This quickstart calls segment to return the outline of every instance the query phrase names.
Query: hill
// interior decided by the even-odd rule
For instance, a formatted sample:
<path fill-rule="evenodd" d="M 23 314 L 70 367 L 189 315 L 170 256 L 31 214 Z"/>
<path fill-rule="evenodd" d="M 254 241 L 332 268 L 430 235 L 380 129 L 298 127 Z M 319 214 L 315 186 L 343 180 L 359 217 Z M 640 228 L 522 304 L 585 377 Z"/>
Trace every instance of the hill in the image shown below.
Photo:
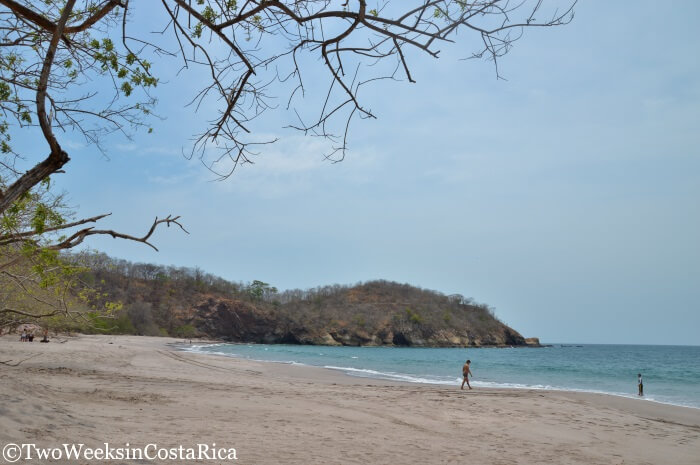
<path fill-rule="evenodd" d="M 88 284 L 98 289 L 100 298 L 120 302 L 122 306 L 114 320 L 100 321 L 103 331 L 153 335 L 161 334 L 182 337 L 205 337 L 241 342 L 343 345 L 450 346 L 510 346 L 539 345 L 535 339 L 526 341 L 519 333 L 498 320 L 489 307 L 458 295 L 449 296 L 405 284 L 379 280 L 348 286 L 334 285 L 305 290 L 291 290 L 280 292 L 265 282 L 240 283 L 230 282 L 196 269 L 169 267 L 135 263 L 110 258 L 103 254 L 88 255 L 88 271 L 83 278 Z"/>

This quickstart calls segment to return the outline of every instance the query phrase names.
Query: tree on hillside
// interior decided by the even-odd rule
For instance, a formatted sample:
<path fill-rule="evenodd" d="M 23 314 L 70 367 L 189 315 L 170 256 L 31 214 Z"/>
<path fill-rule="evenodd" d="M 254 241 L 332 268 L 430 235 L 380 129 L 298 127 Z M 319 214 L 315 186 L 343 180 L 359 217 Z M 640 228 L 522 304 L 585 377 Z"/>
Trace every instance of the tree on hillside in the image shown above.
<path fill-rule="evenodd" d="M 136 130 L 151 131 L 156 103 L 150 92 L 161 80 L 182 77 L 159 74 L 157 65 L 168 58 L 180 61 L 183 70 L 202 67 L 209 76 L 191 96 L 195 109 L 205 104 L 217 107 L 200 133 L 194 135 L 188 151 L 223 179 L 231 175 L 237 166 L 250 161 L 251 154 L 273 141 L 255 133 L 252 122 L 270 110 L 281 109 L 295 116 L 287 125 L 306 134 L 326 138 L 333 146 L 326 155 L 336 162 L 346 155 L 350 123 L 356 118 L 375 118 L 360 91 L 379 79 L 414 81 L 409 63 L 412 51 L 438 58 L 440 45 L 455 41 L 459 30 L 469 34 L 478 46 L 465 57 L 488 58 L 497 64 L 526 28 L 563 25 L 573 18 L 572 6 L 546 12 L 540 0 L 415 0 L 385 1 L 349 0 L 167 0 L 143 2 L 124 0 L 0 0 L 0 216 L 0 247 L 29 254 L 72 248 L 94 234 L 148 243 L 158 225 L 179 226 L 178 217 L 157 218 L 143 237 L 95 228 L 106 214 L 80 219 L 72 218 L 46 198 L 52 195 L 40 185 L 65 170 L 71 157 L 61 137 L 77 134 L 98 151 L 105 151 L 104 137 L 117 132 L 127 137 Z M 162 20 L 155 35 L 134 27 L 138 15 L 152 15 L 155 9 Z M 30 152 L 16 148 L 19 131 L 35 133 L 46 145 L 34 144 Z M 321 70 L 328 84 L 323 88 L 309 85 L 309 75 L 319 76 Z M 0 263 L 0 272 L 7 271 L 15 257 Z M 309 101 L 320 102 L 310 109 Z"/>

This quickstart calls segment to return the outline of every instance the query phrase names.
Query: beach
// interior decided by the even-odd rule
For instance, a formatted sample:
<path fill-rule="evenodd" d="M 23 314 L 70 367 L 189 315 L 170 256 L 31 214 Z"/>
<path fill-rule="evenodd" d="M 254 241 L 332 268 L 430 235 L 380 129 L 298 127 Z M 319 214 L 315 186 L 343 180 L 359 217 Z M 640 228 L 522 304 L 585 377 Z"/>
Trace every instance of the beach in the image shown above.
<path fill-rule="evenodd" d="M 130 336 L 93 336 L 55 337 L 50 344 L 20 343 L 15 335 L 0 337 L 0 396 L 0 445 L 33 443 L 46 448 L 79 442 L 91 447 L 143 447 L 150 443 L 166 449 L 185 448 L 235 449 L 236 459 L 204 459 L 198 463 L 287 464 L 373 464 L 406 463 L 449 464 L 698 464 L 700 455 L 700 410 L 605 395 L 557 391 L 482 388 L 461 391 L 458 386 L 431 386 L 352 377 L 328 369 L 262 362 L 178 351 L 178 339 Z M 16 463 L 105 463 L 100 460 L 70 461 L 64 457 L 59 461 L 20 460 Z M 152 463 L 137 459 L 122 459 L 111 463 Z M 154 463 L 193 463 L 189 460 L 167 459 Z"/>

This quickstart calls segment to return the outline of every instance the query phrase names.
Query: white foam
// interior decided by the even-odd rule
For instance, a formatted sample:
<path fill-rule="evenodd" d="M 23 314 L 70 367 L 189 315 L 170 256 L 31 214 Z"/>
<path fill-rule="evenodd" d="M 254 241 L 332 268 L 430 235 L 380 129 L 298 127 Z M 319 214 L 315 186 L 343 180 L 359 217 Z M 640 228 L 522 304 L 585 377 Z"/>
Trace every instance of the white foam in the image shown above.
<path fill-rule="evenodd" d="M 670 400 L 660 397 L 647 396 L 640 398 L 636 394 L 588 389 L 581 389 L 539 384 L 527 384 L 487 381 L 470 381 L 472 385 L 476 387 L 510 389 L 537 390 L 551 390 L 609 395 L 665 404 L 700 409 L 696 404 L 681 402 L 675 399 Z M 463 378 L 443 377 L 427 377 L 402 373 L 377 371 L 377 370 L 329 365 L 325 365 L 323 368 L 341 371 L 348 375 L 361 377 L 422 384 L 445 385 L 459 385 Z M 178 350 L 206 354 L 210 354 L 250 359 L 254 361 L 279 363 L 302 366 L 309 365 L 293 360 L 266 360 L 256 359 L 231 352 L 213 351 L 211 349 L 218 346 L 233 346 L 232 344 L 221 343 L 217 344 L 206 344 L 192 345 L 188 347 L 182 347 Z M 352 355 L 353 360 L 359 358 Z M 267 351 L 268 347 L 263 349 Z M 246 347 L 254 347 L 249 345 Z"/>
<path fill-rule="evenodd" d="M 456 383 L 454 381 L 446 379 L 430 378 L 424 378 L 412 375 L 392 372 L 384 372 L 368 369 L 361 369 L 350 367 L 343 367 L 327 365 L 324 368 L 342 371 L 350 375 L 365 377 L 417 383 L 426 384 L 433 384 L 450 385 Z"/>
<path fill-rule="evenodd" d="M 185 350 L 194 349 L 196 350 L 203 349 L 225 345 L 229 345 L 226 343 L 214 343 L 212 344 L 193 344 L 188 347 L 183 348 L 182 350 Z"/>

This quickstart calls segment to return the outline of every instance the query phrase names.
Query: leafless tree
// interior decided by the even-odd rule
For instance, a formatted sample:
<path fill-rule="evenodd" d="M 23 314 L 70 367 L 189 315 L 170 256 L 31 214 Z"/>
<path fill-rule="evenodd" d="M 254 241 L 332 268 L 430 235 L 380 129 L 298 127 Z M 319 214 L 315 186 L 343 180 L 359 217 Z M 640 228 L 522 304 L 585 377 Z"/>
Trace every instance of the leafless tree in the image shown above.
<path fill-rule="evenodd" d="M 375 79 L 412 79 L 406 50 L 414 49 L 438 58 L 440 45 L 454 41 L 460 29 L 472 33 L 481 45 L 470 57 L 487 57 L 497 63 L 527 27 L 544 27 L 565 24 L 573 17 L 572 5 L 546 13 L 541 0 L 512 2 L 504 0 L 418 0 L 369 4 L 367 0 L 341 1 L 321 0 L 291 1 L 269 0 L 160 0 L 168 21 L 161 33 L 165 37 L 159 43 L 130 30 L 131 9 L 144 6 L 125 0 L 51 0 L 43 2 L 24 0 L 0 0 L 2 67 L 0 103 L 6 118 L 3 134 L 9 134 L 11 122 L 21 127 L 38 124 L 49 147 L 49 154 L 25 173 L 18 172 L 9 146 L 2 161 L 5 185 L 0 193 L 0 213 L 44 178 L 61 170 L 70 158 L 54 134 L 56 129 L 75 129 L 97 145 L 102 134 L 146 125 L 142 117 L 150 115 L 154 100 L 148 97 L 137 103 L 127 98 L 137 87 L 145 91 L 159 83 L 146 56 L 179 56 L 184 67 L 205 66 L 211 74 L 194 98 L 197 104 L 210 97 L 219 101 L 219 113 L 196 139 L 192 150 L 201 155 L 211 148 L 222 154 L 211 164 L 227 168 L 218 173 L 225 177 L 240 163 L 246 162 L 254 144 L 248 138 L 248 123 L 274 106 L 271 100 L 282 96 L 292 110 L 311 90 L 306 88 L 304 63 L 311 56 L 321 60 L 329 78 L 324 101 L 315 118 L 290 124 L 303 132 L 330 138 L 338 143 L 330 156 L 342 158 L 347 148 L 347 130 L 353 117 L 374 118 L 373 113 L 361 99 L 360 90 Z M 106 76 L 116 88 L 113 97 L 105 99 L 108 89 L 94 87 L 77 94 L 71 89 L 92 79 L 103 85 L 95 76 Z M 279 96 L 274 92 L 290 80 L 294 82 L 290 95 Z M 389 74 L 374 73 L 385 63 L 391 63 Z M 335 120 L 342 121 L 339 132 L 333 131 Z"/>
<path fill-rule="evenodd" d="M 527 28 L 559 26 L 573 19 L 573 0 L 561 9 L 544 5 L 542 0 L 167 0 L 140 2 L 125 0 L 0 0 L 0 215 L 4 218 L 0 232 L 0 247 L 33 245 L 38 250 L 70 249 L 95 234 L 147 243 L 158 225 L 181 226 L 176 215 L 157 219 L 142 237 L 95 227 L 106 214 L 80 219 L 51 216 L 50 202 L 42 202 L 43 194 L 26 203 L 27 197 L 52 175 L 63 172 L 70 156 L 58 133 L 79 134 L 94 148 L 104 151 L 103 136 L 116 132 L 128 135 L 141 128 L 149 132 L 156 102 L 149 91 L 160 82 L 154 63 L 168 57 L 180 60 L 183 70 L 202 67 L 209 75 L 189 101 L 196 109 L 206 102 L 216 104 L 217 114 L 208 114 L 208 126 L 194 137 L 187 153 L 198 158 L 223 180 L 265 145 L 276 141 L 259 137 L 252 122 L 270 110 L 286 110 L 295 117 L 286 126 L 330 141 L 329 160 L 341 161 L 347 152 L 350 123 L 356 118 L 376 118 L 361 92 L 367 85 L 382 79 L 414 81 L 409 60 L 415 51 L 438 58 L 441 46 L 455 41 L 460 30 L 468 34 L 459 39 L 477 46 L 464 57 L 492 59 L 498 76 L 498 61 Z M 29 128 L 39 132 L 48 146 L 40 153 L 15 152 L 11 135 Z M 157 7 L 164 21 L 153 35 L 133 27 L 135 16 Z M 325 75 L 326 87 L 310 86 Z M 0 272 L 13 264 L 0 262 Z M 308 109 L 315 96 L 320 105 Z"/>

